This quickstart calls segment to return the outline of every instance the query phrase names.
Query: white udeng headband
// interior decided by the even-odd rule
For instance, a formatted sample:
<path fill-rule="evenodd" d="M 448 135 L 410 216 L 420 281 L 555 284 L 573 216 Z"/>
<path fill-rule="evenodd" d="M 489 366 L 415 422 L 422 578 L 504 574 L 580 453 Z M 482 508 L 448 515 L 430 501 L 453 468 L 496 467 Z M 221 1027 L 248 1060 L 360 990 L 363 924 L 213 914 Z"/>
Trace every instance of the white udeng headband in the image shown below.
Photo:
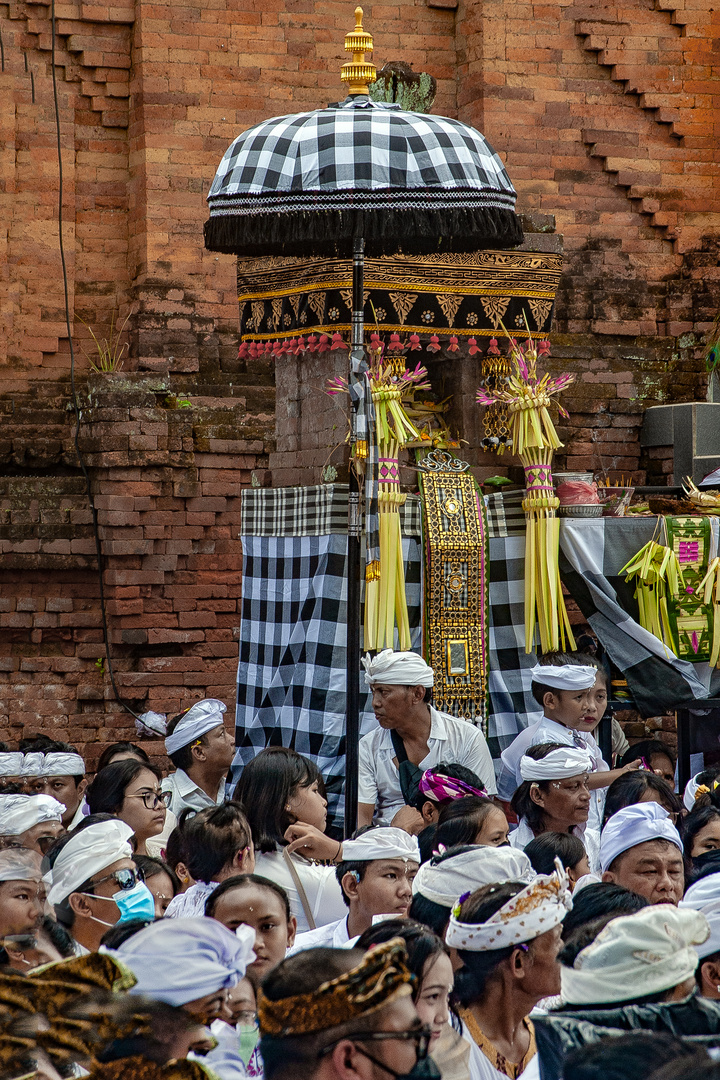
<path fill-rule="evenodd" d="M 0 795 L 0 835 L 11 836 L 17 836 L 45 821 L 61 821 L 67 807 L 49 795 L 34 795 L 12 794 L 10 795 Z"/>
<path fill-rule="evenodd" d="M 536 665 L 531 671 L 531 681 L 537 683 L 563 690 L 577 690 L 590 689 L 594 684 L 600 669 L 589 665 L 571 665 L 553 666 Z"/>
<path fill-rule="evenodd" d="M 174 753 L 178 750 L 194 742 L 209 731 L 223 724 L 223 715 L 226 711 L 226 705 L 218 699 L 205 699 L 196 703 L 183 715 L 173 733 L 165 738 L 165 747 L 168 754 Z"/>
<path fill-rule="evenodd" d="M 15 881 L 25 881 L 32 880 L 38 882 L 42 879 L 41 856 L 33 850 L 22 848 L 10 848 L 0 850 L 0 882 Z"/>
<path fill-rule="evenodd" d="M 538 875 L 533 882 L 503 905 L 487 922 L 480 924 L 461 923 L 458 918 L 461 906 L 459 901 L 451 914 L 445 938 L 447 945 L 461 951 L 481 952 L 492 951 L 529 941 L 556 927 L 572 907 L 572 901 L 567 874 L 556 857 L 556 871 L 550 875 Z"/>
<path fill-rule="evenodd" d="M 17 751 L 15 752 L 0 752 L 0 777 L 20 776 L 22 769 L 24 756 L 22 752 Z"/>
<path fill-rule="evenodd" d="M 419 894 L 428 899 L 447 908 L 452 908 L 463 889 L 475 890 L 486 885 L 506 881 L 518 881 L 528 884 L 536 877 L 528 856 L 521 850 L 511 847 L 476 846 L 470 850 L 447 858 L 437 863 L 434 859 L 422 864 L 413 882 L 413 895 Z"/>
<path fill-rule="evenodd" d="M 539 760 L 526 755 L 521 758 L 520 765 L 521 778 L 525 781 L 539 781 L 558 780 L 572 777 L 592 771 L 592 761 L 588 752 L 574 747 L 565 747 L 552 751 Z"/>
<path fill-rule="evenodd" d="M 676 986 L 692 976 L 698 966 L 698 954 L 695 948 L 707 940 L 710 928 L 703 913 L 689 909 L 681 910 L 669 904 L 659 904 L 650 906 L 633 914 L 613 919 L 586 948 L 578 954 L 572 967 L 561 967 L 561 994 L 564 1002 L 571 1005 L 608 1004 L 646 996 Z"/>
<path fill-rule="evenodd" d="M 434 670 L 415 652 L 397 652 L 387 648 L 371 658 L 367 653 L 361 661 L 365 671 L 365 680 L 368 686 L 377 682 L 382 684 L 391 685 L 423 686 L 430 689 L 434 684 Z"/>
<path fill-rule="evenodd" d="M 344 841 L 342 848 L 342 862 L 371 861 L 383 859 L 394 859 L 411 860 L 420 864 L 420 853 L 417 839 L 400 829 L 389 826 L 369 830 L 357 838 Z"/>
<path fill-rule="evenodd" d="M 43 775 L 44 760 L 45 756 L 42 752 L 30 752 L 23 755 L 22 767 L 20 773 L 21 777 L 37 777 Z"/>
<path fill-rule="evenodd" d="M 41 775 L 47 777 L 70 776 L 84 776 L 86 769 L 84 760 L 78 753 L 62 752 L 52 752 L 44 755 Z"/>

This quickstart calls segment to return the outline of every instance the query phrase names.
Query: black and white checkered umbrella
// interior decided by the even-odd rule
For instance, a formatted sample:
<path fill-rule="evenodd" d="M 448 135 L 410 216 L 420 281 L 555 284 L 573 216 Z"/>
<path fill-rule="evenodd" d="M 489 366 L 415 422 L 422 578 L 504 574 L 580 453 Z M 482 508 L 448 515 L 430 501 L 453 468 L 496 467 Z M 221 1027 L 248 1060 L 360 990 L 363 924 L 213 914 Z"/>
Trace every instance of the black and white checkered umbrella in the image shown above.
<path fill-rule="evenodd" d="M 221 161 L 208 196 L 210 217 L 205 226 L 205 246 L 211 250 L 247 255 L 349 253 L 354 236 L 364 236 L 366 254 L 381 255 L 398 252 L 461 251 L 514 246 L 522 242 L 522 230 L 514 210 L 516 194 L 502 162 L 481 133 L 455 119 L 411 112 L 361 96 L 325 109 L 275 118 L 250 128 L 235 139 Z"/>

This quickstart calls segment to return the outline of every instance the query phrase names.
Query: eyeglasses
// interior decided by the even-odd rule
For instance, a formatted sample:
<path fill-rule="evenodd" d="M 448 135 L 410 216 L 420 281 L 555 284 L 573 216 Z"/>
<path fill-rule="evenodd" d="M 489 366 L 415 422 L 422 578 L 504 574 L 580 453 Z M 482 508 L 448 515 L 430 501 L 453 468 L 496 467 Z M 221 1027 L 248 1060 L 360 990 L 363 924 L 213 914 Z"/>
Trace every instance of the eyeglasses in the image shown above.
<path fill-rule="evenodd" d="M 339 1041 L 349 1040 L 359 1042 L 370 1042 L 390 1040 L 407 1041 L 414 1041 L 416 1044 L 417 1060 L 421 1061 L 427 1058 L 432 1037 L 432 1029 L 427 1026 L 409 1031 L 384 1031 L 369 1033 L 361 1032 L 356 1034 L 352 1033 L 345 1034 L 342 1038 L 323 1048 L 318 1057 L 322 1057 L 330 1054 Z"/>
<path fill-rule="evenodd" d="M 258 1028 L 258 1020 L 257 1013 L 252 1010 L 244 1010 L 234 1015 L 235 1024 L 241 1024 L 247 1027 Z"/>
<path fill-rule="evenodd" d="M 134 869 L 124 868 L 116 871 L 100 879 L 90 882 L 94 888 L 107 881 L 114 880 L 118 885 L 122 891 L 131 889 L 139 882 L 144 881 L 144 873 L 138 868 Z"/>
<path fill-rule="evenodd" d="M 125 798 L 137 798 L 142 799 L 146 808 L 151 810 L 155 810 L 161 805 L 167 808 L 172 798 L 172 792 L 148 792 L 127 796 Z"/>

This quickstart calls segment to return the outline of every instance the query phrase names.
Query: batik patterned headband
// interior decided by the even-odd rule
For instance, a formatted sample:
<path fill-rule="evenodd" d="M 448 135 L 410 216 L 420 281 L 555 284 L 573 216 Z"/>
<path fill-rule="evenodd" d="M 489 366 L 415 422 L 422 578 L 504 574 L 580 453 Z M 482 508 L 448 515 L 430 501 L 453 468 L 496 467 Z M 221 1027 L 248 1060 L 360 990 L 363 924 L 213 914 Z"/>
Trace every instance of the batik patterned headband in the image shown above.
<path fill-rule="evenodd" d="M 419 783 L 419 792 L 427 796 L 431 801 L 440 802 L 471 796 L 487 798 L 487 792 L 483 787 L 477 788 L 470 785 L 461 780 L 428 769 L 423 774 Z"/>
<path fill-rule="evenodd" d="M 368 951 L 358 966 L 332 980 L 323 983 L 317 990 L 272 1001 L 258 990 L 258 1014 L 260 1031 L 263 1037 L 271 1036 L 284 1038 L 323 1031 L 374 1011 L 389 1004 L 399 997 L 411 994 L 414 977 L 408 968 L 405 942 L 400 938 L 393 939 Z"/>
<path fill-rule="evenodd" d="M 460 922 L 462 903 L 458 902 L 451 914 L 445 940 L 449 947 L 474 952 L 492 951 L 530 941 L 557 926 L 572 907 L 572 901 L 567 874 L 556 857 L 554 874 L 548 875 L 538 875 L 533 882 L 509 900 L 484 923 L 477 924 Z"/>

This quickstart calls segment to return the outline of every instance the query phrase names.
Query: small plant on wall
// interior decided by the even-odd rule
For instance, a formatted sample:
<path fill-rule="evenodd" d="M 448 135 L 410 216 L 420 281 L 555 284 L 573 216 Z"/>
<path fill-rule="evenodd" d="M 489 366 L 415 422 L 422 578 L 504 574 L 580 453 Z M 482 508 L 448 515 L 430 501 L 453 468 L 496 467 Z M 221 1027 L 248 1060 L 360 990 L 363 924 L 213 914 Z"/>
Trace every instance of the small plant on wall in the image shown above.
<path fill-rule="evenodd" d="M 128 341 L 121 342 L 122 335 L 133 311 L 129 311 L 122 323 L 117 330 L 115 324 L 116 316 L 114 311 L 112 315 L 108 337 L 99 339 L 89 324 L 79 316 L 77 317 L 89 331 L 96 348 L 96 353 L 91 354 L 82 349 L 89 362 L 91 369 L 97 374 L 107 374 L 120 370 L 129 349 Z"/>

